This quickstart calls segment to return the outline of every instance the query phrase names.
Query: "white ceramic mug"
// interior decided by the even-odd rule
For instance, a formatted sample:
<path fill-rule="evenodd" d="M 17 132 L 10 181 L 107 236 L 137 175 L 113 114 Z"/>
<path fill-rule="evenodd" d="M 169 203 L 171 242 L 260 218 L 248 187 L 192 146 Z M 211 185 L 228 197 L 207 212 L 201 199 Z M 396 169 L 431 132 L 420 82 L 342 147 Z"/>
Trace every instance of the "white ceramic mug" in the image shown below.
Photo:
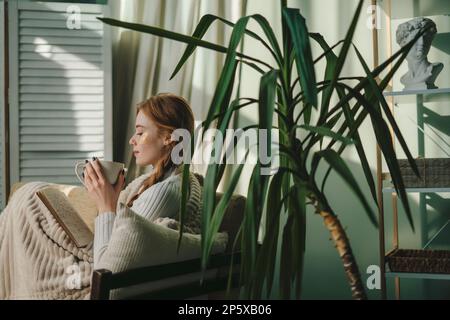
<path fill-rule="evenodd" d="M 126 175 L 127 169 L 125 168 L 123 163 L 104 160 L 97 160 L 99 161 L 102 167 L 104 175 L 105 175 L 110 184 L 114 185 L 116 182 L 119 175 L 123 169 Z M 80 161 L 82 162 L 77 162 L 75 165 L 75 173 L 77 177 L 84 186 L 84 180 L 81 176 L 87 163 L 84 161 Z M 81 173 L 79 170 L 80 166 L 82 169 Z"/>

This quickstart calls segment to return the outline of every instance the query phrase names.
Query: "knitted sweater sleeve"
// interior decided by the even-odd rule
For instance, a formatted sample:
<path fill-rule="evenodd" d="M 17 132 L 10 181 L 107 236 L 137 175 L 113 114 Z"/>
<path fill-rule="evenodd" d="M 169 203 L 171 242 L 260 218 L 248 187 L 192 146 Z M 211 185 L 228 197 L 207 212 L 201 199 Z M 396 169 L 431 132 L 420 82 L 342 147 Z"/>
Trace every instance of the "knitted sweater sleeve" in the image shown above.
<path fill-rule="evenodd" d="M 150 187 L 146 190 L 134 201 L 133 206 L 129 209 L 151 221 L 161 217 L 167 217 L 171 218 L 175 217 L 179 210 L 179 206 L 181 195 L 181 188 L 179 179 L 175 176 L 167 179 Z M 113 232 L 113 228 L 115 217 L 115 212 L 104 212 L 99 214 L 95 221 L 94 246 L 94 270 L 99 263 L 103 254 L 107 250 L 110 239 Z"/>

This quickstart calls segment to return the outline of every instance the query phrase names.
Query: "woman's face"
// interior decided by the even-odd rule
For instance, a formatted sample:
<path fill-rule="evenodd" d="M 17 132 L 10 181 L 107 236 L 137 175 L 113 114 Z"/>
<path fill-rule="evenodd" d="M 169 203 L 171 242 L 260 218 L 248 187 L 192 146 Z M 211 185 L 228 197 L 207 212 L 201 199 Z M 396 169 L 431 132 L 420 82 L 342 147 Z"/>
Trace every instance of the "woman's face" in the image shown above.
<path fill-rule="evenodd" d="M 162 137 L 159 135 L 158 128 L 153 121 L 149 118 L 140 110 L 136 118 L 135 133 L 128 142 L 133 146 L 133 154 L 136 159 L 136 164 L 140 166 L 155 165 L 162 156 L 166 144 L 170 143 L 170 136 L 166 137 Z"/>

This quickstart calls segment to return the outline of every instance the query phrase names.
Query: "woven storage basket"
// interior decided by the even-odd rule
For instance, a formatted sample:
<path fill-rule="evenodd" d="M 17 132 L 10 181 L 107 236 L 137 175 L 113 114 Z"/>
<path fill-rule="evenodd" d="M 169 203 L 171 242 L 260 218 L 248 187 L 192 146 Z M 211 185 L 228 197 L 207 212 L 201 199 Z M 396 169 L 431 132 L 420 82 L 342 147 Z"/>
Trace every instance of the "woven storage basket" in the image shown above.
<path fill-rule="evenodd" d="M 450 158 L 420 158 L 415 160 L 420 174 L 420 178 L 417 177 L 410 166 L 407 159 L 398 160 L 400 168 L 400 171 L 404 180 L 405 187 L 412 188 L 422 188 L 433 187 L 435 188 L 450 187 Z"/>
<path fill-rule="evenodd" d="M 388 263 L 389 267 L 392 272 L 429 273 L 441 273 L 450 274 L 450 251 L 442 250 L 420 250 L 396 249 L 386 256 L 386 260 Z"/>

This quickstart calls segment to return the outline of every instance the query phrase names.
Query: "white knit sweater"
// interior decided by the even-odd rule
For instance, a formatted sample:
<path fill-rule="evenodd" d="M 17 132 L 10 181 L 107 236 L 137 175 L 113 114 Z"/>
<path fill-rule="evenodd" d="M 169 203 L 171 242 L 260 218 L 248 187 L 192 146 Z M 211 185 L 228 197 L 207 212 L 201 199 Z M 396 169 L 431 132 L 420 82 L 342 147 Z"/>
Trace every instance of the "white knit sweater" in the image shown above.
<path fill-rule="evenodd" d="M 133 203 L 131 210 L 151 221 L 154 221 L 158 218 L 174 218 L 179 210 L 179 205 L 181 197 L 181 185 L 182 179 L 181 175 L 172 170 L 165 174 L 163 180 L 153 185 L 143 192 Z M 108 247 L 112 232 L 115 218 L 115 212 L 103 212 L 98 215 L 95 221 L 94 248 L 94 270 L 98 265 L 104 253 Z"/>

